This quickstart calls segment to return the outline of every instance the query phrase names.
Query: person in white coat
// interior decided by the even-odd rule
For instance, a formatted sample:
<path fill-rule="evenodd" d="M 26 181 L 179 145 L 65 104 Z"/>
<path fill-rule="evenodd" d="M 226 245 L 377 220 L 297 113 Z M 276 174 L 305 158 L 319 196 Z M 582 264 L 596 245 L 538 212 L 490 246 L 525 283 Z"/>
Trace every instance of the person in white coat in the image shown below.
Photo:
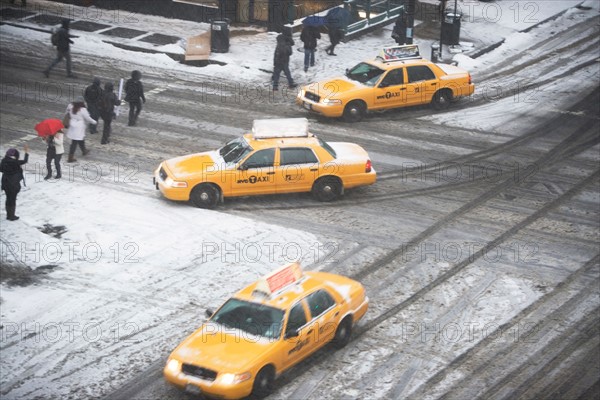
<path fill-rule="evenodd" d="M 43 137 L 47 145 L 46 163 L 47 169 L 47 174 L 44 179 L 47 180 L 52 177 L 52 161 L 54 161 L 56 172 L 55 179 L 61 179 L 61 167 L 60 163 L 62 156 L 64 153 L 64 135 L 61 129 L 54 135 Z"/>
<path fill-rule="evenodd" d="M 78 97 L 75 101 L 69 104 L 66 111 L 70 116 L 69 126 L 66 135 L 71 141 L 67 163 L 78 161 L 74 158 L 75 151 L 78 145 L 80 147 L 84 156 L 88 154 L 89 150 L 85 146 L 85 135 L 88 124 L 97 124 L 96 120 L 92 119 L 88 111 L 85 107 L 85 103 L 83 97 Z"/>

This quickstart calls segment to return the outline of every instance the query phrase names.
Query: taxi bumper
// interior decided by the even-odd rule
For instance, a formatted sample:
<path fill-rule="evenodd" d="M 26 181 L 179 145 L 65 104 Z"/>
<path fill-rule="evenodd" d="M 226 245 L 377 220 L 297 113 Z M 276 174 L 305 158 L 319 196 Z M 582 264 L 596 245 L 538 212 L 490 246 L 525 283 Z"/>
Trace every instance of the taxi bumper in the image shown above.
<path fill-rule="evenodd" d="M 324 104 L 320 102 L 315 102 L 306 98 L 300 93 L 296 99 L 296 104 L 307 110 L 311 112 L 317 113 L 329 117 L 339 117 L 343 116 L 344 106 L 340 100 L 340 104 Z"/>
<path fill-rule="evenodd" d="M 165 370 L 164 375 L 165 379 L 171 384 L 188 393 L 195 395 L 201 395 L 222 399 L 232 399 L 230 400 L 240 399 L 249 396 L 252 391 L 253 380 L 252 379 L 236 384 L 232 384 L 226 385 L 219 382 L 218 378 L 213 382 L 187 375 L 181 372 L 175 374 Z"/>

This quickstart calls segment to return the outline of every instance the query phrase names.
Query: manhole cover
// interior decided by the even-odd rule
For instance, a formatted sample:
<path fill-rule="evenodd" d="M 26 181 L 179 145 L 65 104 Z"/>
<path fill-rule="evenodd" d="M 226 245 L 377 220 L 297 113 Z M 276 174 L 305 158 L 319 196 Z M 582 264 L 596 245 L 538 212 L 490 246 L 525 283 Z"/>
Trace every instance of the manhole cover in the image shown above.
<path fill-rule="evenodd" d="M 150 43 L 158 45 L 162 45 L 173 44 L 177 43 L 180 39 L 181 38 L 173 36 L 155 33 L 148 36 L 138 39 L 141 41 Z"/>
<path fill-rule="evenodd" d="M 101 34 L 111 36 L 126 38 L 134 38 L 143 34 L 147 32 L 143 31 L 137 30 L 127 28 L 117 27 L 118 28 L 111 29 L 107 31 L 102 32 Z"/>
<path fill-rule="evenodd" d="M 80 30 L 81 31 L 92 32 L 96 31 L 110 27 L 110 25 L 103 24 L 87 21 L 76 21 L 69 24 L 72 29 Z"/>

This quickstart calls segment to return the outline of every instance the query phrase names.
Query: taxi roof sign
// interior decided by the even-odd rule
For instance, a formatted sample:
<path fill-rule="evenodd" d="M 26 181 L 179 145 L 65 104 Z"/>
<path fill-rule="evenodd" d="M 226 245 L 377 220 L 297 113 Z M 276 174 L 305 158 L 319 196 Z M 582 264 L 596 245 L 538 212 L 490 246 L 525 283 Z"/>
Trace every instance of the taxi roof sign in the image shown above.
<path fill-rule="evenodd" d="M 386 47 L 382 49 L 376 58 L 380 59 L 384 62 L 389 62 L 400 61 L 410 59 L 419 59 L 421 58 L 418 45 L 414 44 L 412 45 L 406 45 Z"/>
<path fill-rule="evenodd" d="M 274 271 L 262 278 L 258 280 L 255 291 L 254 292 L 265 295 L 269 297 L 273 294 L 282 290 L 291 285 L 296 284 L 302 277 L 303 273 L 299 262 L 297 261 L 283 266 Z"/>
<path fill-rule="evenodd" d="M 277 138 L 288 137 L 309 137 L 308 126 L 308 120 L 305 118 L 285 118 L 283 119 L 270 119 L 254 120 L 252 131 L 252 133 L 255 139 Z"/>

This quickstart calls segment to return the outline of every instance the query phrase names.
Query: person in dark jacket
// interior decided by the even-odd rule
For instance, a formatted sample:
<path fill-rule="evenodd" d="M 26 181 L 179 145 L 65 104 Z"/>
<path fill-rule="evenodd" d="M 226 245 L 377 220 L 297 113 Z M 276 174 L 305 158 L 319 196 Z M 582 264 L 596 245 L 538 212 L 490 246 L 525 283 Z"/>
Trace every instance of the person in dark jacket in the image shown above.
<path fill-rule="evenodd" d="M 23 160 L 19 160 L 19 151 L 13 148 L 8 149 L 5 156 L 0 162 L 0 172 L 2 172 L 1 185 L 1 189 L 5 191 L 6 197 L 5 205 L 7 214 L 7 220 L 14 221 L 19 219 L 19 217 L 15 215 L 16 211 L 16 202 L 17 196 L 21 189 L 21 185 L 20 183 L 24 178 L 22 166 L 28 162 L 29 155 L 28 152 L 28 146 L 24 145 L 24 151 L 25 155 Z"/>
<path fill-rule="evenodd" d="M 55 60 L 44 70 L 44 75 L 48 78 L 51 70 L 65 57 L 66 62 L 67 76 L 72 78 L 76 78 L 71 69 L 71 63 L 70 44 L 75 43 L 70 39 L 69 29 L 70 21 L 67 19 L 63 19 L 61 28 L 57 32 L 57 56 Z"/>
<path fill-rule="evenodd" d="M 100 105 L 100 117 L 104 120 L 103 129 L 103 134 L 101 144 L 107 144 L 110 142 L 111 126 L 112 121 L 115 116 L 114 108 L 122 103 L 117 97 L 117 96 L 114 92 L 114 87 L 113 83 L 107 82 L 105 84 L 104 91 Z"/>
<path fill-rule="evenodd" d="M 345 34 L 345 30 L 334 24 L 327 24 L 328 33 L 330 41 L 330 46 L 326 47 L 326 52 L 328 55 L 337 56 L 334 52 L 336 45 L 340 43 L 340 41 L 344 38 Z"/>
<path fill-rule="evenodd" d="M 283 71 L 288 81 L 289 88 L 294 88 L 298 86 L 294 82 L 289 69 L 289 60 L 292 53 L 292 47 L 295 43 L 289 33 L 282 33 L 277 36 L 277 43 L 274 55 L 274 68 L 272 80 L 273 82 L 273 90 L 277 92 L 281 72 Z"/>
<path fill-rule="evenodd" d="M 100 114 L 99 109 L 99 105 L 102 98 L 103 91 L 101 87 L 101 82 L 99 78 L 95 77 L 93 80 L 93 83 L 86 88 L 84 94 L 84 99 L 86 103 L 88 111 L 92 119 L 98 121 Z M 89 126 L 90 133 L 93 134 L 97 133 L 97 125 L 91 124 Z"/>
<path fill-rule="evenodd" d="M 402 45 L 406 44 L 406 24 L 404 12 L 401 12 L 396 21 L 392 31 L 391 37 L 395 40 L 398 45 Z"/>
<path fill-rule="evenodd" d="M 304 45 L 304 51 L 305 55 L 304 62 L 304 71 L 306 72 L 310 66 L 315 66 L 315 52 L 317 45 L 317 39 L 320 39 L 321 37 L 318 27 L 308 25 L 303 27 L 300 38 Z"/>
<path fill-rule="evenodd" d="M 133 126 L 135 125 L 142 108 L 142 102 L 145 103 L 146 99 L 145 100 L 143 85 L 141 81 L 142 73 L 137 70 L 133 70 L 131 76 L 131 78 L 126 81 L 125 88 L 126 95 L 125 99 L 129 104 L 129 118 L 128 125 Z"/>

